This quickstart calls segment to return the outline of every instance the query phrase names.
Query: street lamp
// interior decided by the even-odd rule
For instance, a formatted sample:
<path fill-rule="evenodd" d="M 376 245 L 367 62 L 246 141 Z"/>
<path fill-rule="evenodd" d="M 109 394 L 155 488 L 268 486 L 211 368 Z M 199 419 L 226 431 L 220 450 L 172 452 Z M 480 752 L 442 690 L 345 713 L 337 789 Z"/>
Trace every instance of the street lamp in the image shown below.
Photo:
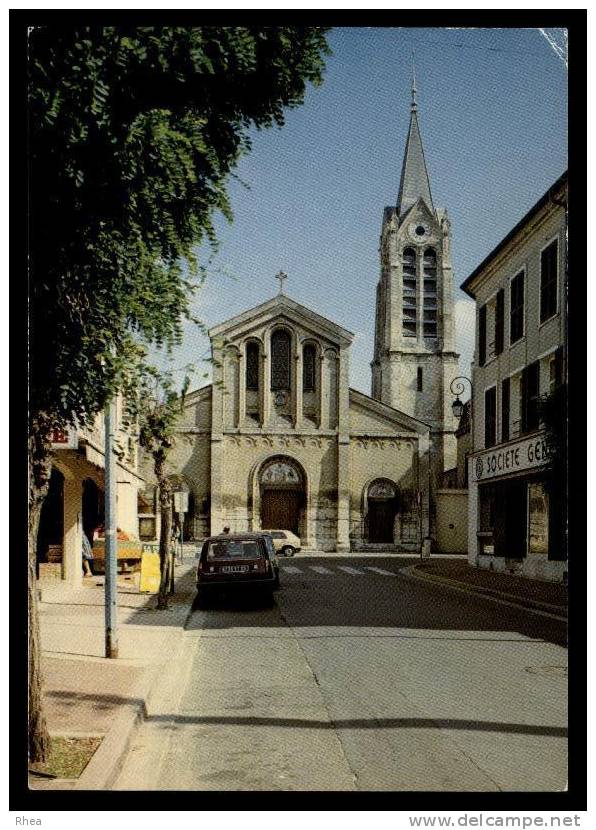
<path fill-rule="evenodd" d="M 470 386 L 470 397 L 472 397 L 473 388 L 471 380 L 465 376 L 457 376 L 451 381 L 450 390 L 456 397 L 452 404 L 452 410 L 454 417 L 458 420 L 460 420 L 464 409 L 464 405 L 459 396 L 464 393 L 465 386 L 462 381 L 466 381 Z"/>

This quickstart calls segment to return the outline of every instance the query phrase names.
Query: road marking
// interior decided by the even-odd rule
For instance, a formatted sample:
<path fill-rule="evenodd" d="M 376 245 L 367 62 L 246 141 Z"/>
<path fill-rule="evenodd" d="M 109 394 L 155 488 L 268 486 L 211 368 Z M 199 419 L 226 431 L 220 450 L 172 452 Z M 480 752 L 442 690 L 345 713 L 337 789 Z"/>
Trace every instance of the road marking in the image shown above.
<path fill-rule="evenodd" d="M 338 566 L 338 569 L 350 574 L 357 575 L 365 575 L 363 571 L 347 566 Z"/>
<path fill-rule="evenodd" d="M 388 575 L 393 576 L 397 575 L 393 572 L 390 572 L 381 568 L 370 566 L 365 566 L 366 569 L 377 573 L 383 575 Z"/>
<path fill-rule="evenodd" d="M 281 566 L 281 570 L 288 573 L 293 574 L 298 574 L 303 573 L 301 569 L 294 566 Z"/>
<path fill-rule="evenodd" d="M 320 574 L 330 575 L 334 572 L 322 566 L 310 566 L 310 569 Z"/>

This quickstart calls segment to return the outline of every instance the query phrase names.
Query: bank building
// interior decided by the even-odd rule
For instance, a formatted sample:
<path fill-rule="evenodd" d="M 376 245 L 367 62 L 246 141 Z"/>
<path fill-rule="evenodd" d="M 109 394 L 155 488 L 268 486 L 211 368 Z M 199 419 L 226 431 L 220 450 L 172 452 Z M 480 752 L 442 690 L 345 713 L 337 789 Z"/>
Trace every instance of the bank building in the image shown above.
<path fill-rule="evenodd" d="M 453 275 L 450 254 L 450 230 L 447 212 L 434 205 L 421 139 L 414 86 L 409 125 L 396 203 L 383 210 L 380 244 L 380 276 L 376 291 L 375 334 L 371 397 L 349 387 L 351 331 L 289 298 L 282 288 L 285 275 L 280 273 L 280 292 L 267 301 L 213 327 L 209 332 L 213 362 L 213 383 L 188 394 L 168 466 L 175 486 L 189 493 L 189 508 L 184 525 L 185 539 L 200 539 L 229 526 L 232 532 L 268 528 L 290 529 L 301 537 L 303 548 L 344 551 L 389 548 L 416 551 L 435 536 L 437 498 L 444 470 L 456 466 L 455 422 L 451 408 L 450 382 L 458 370 L 454 342 Z M 145 514 L 140 516 L 140 537 L 150 538 L 156 535 L 156 500 L 149 490 L 143 500 Z"/>

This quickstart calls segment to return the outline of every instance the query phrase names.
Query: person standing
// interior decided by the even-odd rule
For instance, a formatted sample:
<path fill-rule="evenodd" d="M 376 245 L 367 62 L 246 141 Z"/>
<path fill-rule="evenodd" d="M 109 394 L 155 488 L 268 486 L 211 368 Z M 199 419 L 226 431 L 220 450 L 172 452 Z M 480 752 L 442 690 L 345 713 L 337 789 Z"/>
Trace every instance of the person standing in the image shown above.
<path fill-rule="evenodd" d="M 89 577 L 93 576 L 93 553 L 91 545 L 85 532 L 83 530 L 82 535 L 82 558 L 83 572 L 85 577 Z"/>

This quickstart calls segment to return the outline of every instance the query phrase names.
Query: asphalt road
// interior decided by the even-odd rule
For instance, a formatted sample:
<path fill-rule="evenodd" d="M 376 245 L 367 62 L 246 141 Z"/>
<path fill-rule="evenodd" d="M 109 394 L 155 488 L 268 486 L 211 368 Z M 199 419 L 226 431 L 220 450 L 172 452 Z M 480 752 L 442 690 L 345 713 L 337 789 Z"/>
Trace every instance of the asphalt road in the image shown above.
<path fill-rule="evenodd" d="M 400 574 L 409 560 L 387 557 L 297 557 L 282 561 L 281 589 L 272 608 L 228 599 L 191 614 L 182 652 L 174 668 L 161 682 L 116 785 L 121 789 L 255 790 L 315 790 L 560 791 L 566 784 L 566 670 L 565 627 L 559 621 Z"/>

